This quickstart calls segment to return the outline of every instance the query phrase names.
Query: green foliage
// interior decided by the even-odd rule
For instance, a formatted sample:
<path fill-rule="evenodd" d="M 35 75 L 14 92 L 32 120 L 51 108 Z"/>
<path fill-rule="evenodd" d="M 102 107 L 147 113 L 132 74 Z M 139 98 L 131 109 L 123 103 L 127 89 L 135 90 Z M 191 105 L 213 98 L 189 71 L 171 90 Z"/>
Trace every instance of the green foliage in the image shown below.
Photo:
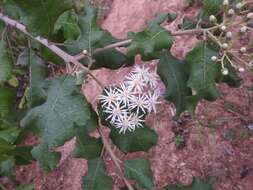
<path fill-rule="evenodd" d="M 61 157 L 61 154 L 57 152 L 54 152 L 50 151 L 48 145 L 45 143 L 38 145 L 37 147 L 33 148 L 32 152 L 31 152 L 33 157 L 38 161 L 41 167 L 44 171 L 50 171 L 56 168 L 56 166 L 58 163 Z"/>
<path fill-rule="evenodd" d="M 172 44 L 172 38 L 166 29 L 163 28 L 158 25 L 165 20 L 166 16 L 167 15 L 159 15 L 155 20 L 150 22 L 148 28 L 143 30 L 143 31 L 136 33 L 130 32 L 128 36 L 132 39 L 132 41 L 130 45 L 127 49 L 127 55 L 131 57 L 140 54 L 142 58 L 142 60 L 147 61 L 155 59 L 158 59 L 160 54 L 161 50 L 170 48 Z"/>
<path fill-rule="evenodd" d="M 124 161 L 124 174 L 128 179 L 132 179 L 137 181 L 137 187 L 140 187 L 137 189 L 143 188 L 148 189 L 152 189 L 153 187 L 154 186 L 152 180 L 153 182 L 152 170 L 151 172 L 149 161 L 141 158 L 137 159 L 129 160 Z"/>
<path fill-rule="evenodd" d="M 84 10 L 85 14 L 78 17 L 78 24 L 81 33 L 77 40 L 70 40 L 70 39 L 65 42 L 66 47 L 71 54 L 76 54 L 80 53 L 85 49 L 91 54 L 92 54 L 95 61 L 92 65 L 91 69 L 95 69 L 99 68 L 104 67 L 112 69 L 117 69 L 124 65 L 129 65 L 133 64 L 133 59 L 127 57 L 122 53 L 114 49 L 108 49 L 107 51 L 94 53 L 94 49 L 98 48 L 102 48 L 108 45 L 117 41 L 110 33 L 98 27 L 96 22 L 97 20 L 97 11 L 95 7 L 91 6 L 85 6 Z M 83 64 L 88 65 L 88 59 L 83 60 Z"/>
<path fill-rule="evenodd" d="M 84 177 L 83 178 L 83 190 L 102 190 L 100 189 L 107 190 L 112 190 L 112 178 L 106 174 L 106 170 L 105 165 L 102 159 L 98 158 L 98 159 L 88 161 L 88 172 L 86 176 Z"/>
<path fill-rule="evenodd" d="M 65 12 L 64 12 L 58 19 L 55 25 L 54 29 L 54 33 L 63 32 L 63 35 L 65 39 L 70 39 L 74 40 L 77 39 L 80 34 L 80 30 L 77 23 L 78 20 L 77 19 L 78 16 L 77 15 L 73 10 L 69 10 Z"/>
<path fill-rule="evenodd" d="M 39 57 L 31 50 L 29 50 L 28 57 L 29 64 L 30 68 L 30 82 L 28 95 L 27 99 L 30 107 L 34 107 L 39 105 L 43 103 L 45 101 L 46 97 L 46 93 L 44 87 L 44 80 L 48 77 L 48 73 L 47 68 L 43 63 L 43 60 Z"/>
<path fill-rule="evenodd" d="M 162 54 L 159 62 L 157 71 L 161 79 L 166 87 L 166 91 L 165 98 L 170 101 L 174 103 L 176 107 L 176 117 L 178 117 L 183 111 L 187 110 L 187 97 L 192 95 L 191 94 L 191 90 L 188 86 L 187 88 L 188 75 L 185 71 L 185 67 L 184 69 L 186 63 L 183 61 L 181 61 L 171 55 L 168 51 L 164 51 Z"/>
<path fill-rule="evenodd" d="M 1 91 L 0 96 L 0 117 L 5 115 L 11 111 L 12 107 L 15 102 L 16 93 L 15 89 L 9 87 L 1 86 L 0 87 L 0 93 Z"/>
<path fill-rule="evenodd" d="M 49 85 L 47 95 L 47 99 L 45 103 L 32 109 L 28 112 L 26 116 L 21 122 L 21 126 L 27 126 L 31 124 L 35 125 L 40 131 L 43 141 L 47 143 L 49 148 L 63 145 L 65 142 L 67 140 L 74 136 L 75 132 L 74 124 L 81 126 L 85 125 L 90 118 L 91 114 L 91 109 L 84 96 L 80 94 L 79 89 L 75 86 L 75 82 L 74 78 L 67 76 L 62 76 L 49 81 Z"/>
<path fill-rule="evenodd" d="M 28 30 L 34 34 L 34 36 L 42 35 L 40 36 L 42 36 L 51 38 L 53 34 L 55 24 L 62 13 L 67 10 L 71 9 L 73 5 L 73 1 L 71 0 L 53 0 L 55 1 L 47 0 L 40 0 L 36 1 L 24 0 L 13 0 L 19 8 L 21 11 L 21 18 L 22 22 L 26 25 Z"/>
<path fill-rule="evenodd" d="M 189 78 L 187 85 L 197 92 L 197 96 L 205 99 L 211 101 L 215 100 L 219 95 L 219 94 L 218 90 L 216 86 L 216 79 L 221 75 L 220 68 L 219 64 L 215 64 L 211 59 L 212 56 L 217 56 L 218 53 L 216 49 L 213 48 L 210 44 L 205 42 L 201 42 L 190 52 L 187 54 L 186 59 L 186 63 L 187 63 L 186 67 Z"/>
<path fill-rule="evenodd" d="M 212 179 L 207 180 L 209 181 L 203 181 L 199 178 L 198 177 L 194 177 L 193 180 L 192 184 L 189 186 L 175 185 L 171 185 L 165 188 L 164 190 L 213 190 L 213 184 L 214 180 Z"/>
<path fill-rule="evenodd" d="M 130 152 L 143 151 L 147 151 L 152 147 L 157 144 L 158 137 L 159 136 L 155 133 L 156 132 L 145 125 L 144 126 L 143 128 L 136 128 L 134 132 L 130 132 L 128 131 L 124 134 L 119 134 L 119 130 L 114 127 L 111 127 L 110 137 L 113 143 L 122 151 L 126 153 Z"/>
<path fill-rule="evenodd" d="M 16 188 L 16 190 L 34 190 L 34 185 L 32 184 L 24 184 L 26 185 L 21 185 Z"/>
<path fill-rule="evenodd" d="M 211 15 L 217 15 L 217 14 L 220 10 L 221 6 L 223 2 L 223 0 L 203 0 L 202 3 L 202 9 L 200 15 L 203 18 L 207 18 Z"/>
<path fill-rule="evenodd" d="M 21 122 L 21 126 L 28 126 L 32 125 L 38 128 L 42 139 L 42 144 L 39 145 L 32 150 L 32 155 L 37 159 L 44 170 L 49 171 L 55 168 L 60 158 L 60 153 L 58 153 L 51 151 L 52 148 L 63 145 L 65 142 L 76 135 L 76 131 L 79 126 L 85 126 L 86 130 L 90 131 L 94 130 L 97 126 L 95 125 L 93 120 L 97 119 L 96 114 L 94 117 L 94 113 L 91 109 L 91 106 L 87 102 L 83 95 L 80 94 L 79 89 L 75 85 L 75 79 L 71 77 L 67 76 L 61 76 L 48 81 L 48 88 L 46 94 L 47 99 L 43 104 L 33 108 L 29 111 L 25 117 Z M 84 146 L 84 144 L 79 144 L 84 142 L 82 141 L 78 141 L 77 146 L 78 153 L 82 156 L 93 157 L 98 154 L 95 150 L 90 150 L 90 147 L 84 150 L 79 146 Z M 90 142 L 94 145 L 100 149 L 100 144 L 97 142 Z M 85 146 L 90 146 L 87 142 Z M 76 139 L 80 140 L 79 135 Z"/>
<path fill-rule="evenodd" d="M 7 46 L 5 41 L 2 39 L 0 42 L 0 61 L 1 59 L 0 64 L 0 83 L 7 81 L 9 78 L 10 80 L 12 68 L 12 63 L 11 58 L 7 50 Z"/>
<path fill-rule="evenodd" d="M 100 156 L 102 151 L 103 145 L 101 138 L 96 139 L 98 138 L 90 137 L 89 135 L 84 127 L 80 127 L 77 129 L 76 136 L 76 146 L 74 152 L 75 157 L 80 158 L 84 158 L 90 160 L 90 159 L 94 159 Z"/>

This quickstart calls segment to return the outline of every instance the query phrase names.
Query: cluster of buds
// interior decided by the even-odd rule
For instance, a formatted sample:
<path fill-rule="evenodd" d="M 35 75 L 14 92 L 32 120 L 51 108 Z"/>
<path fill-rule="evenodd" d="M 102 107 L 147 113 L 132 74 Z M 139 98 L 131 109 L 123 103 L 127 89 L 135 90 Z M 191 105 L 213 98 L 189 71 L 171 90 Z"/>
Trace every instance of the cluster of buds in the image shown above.
<path fill-rule="evenodd" d="M 146 116 L 151 113 L 156 111 L 156 105 L 159 104 L 160 91 L 158 87 L 158 77 L 155 72 L 152 72 L 146 67 L 135 66 L 131 73 L 125 78 L 124 82 L 117 86 L 110 86 L 105 88 L 102 93 L 99 97 L 99 102 L 101 106 L 103 112 L 106 116 L 105 120 L 109 121 L 111 125 L 119 129 L 119 133 L 126 133 L 126 131 L 133 132 L 137 127 L 142 127 Z"/>
<path fill-rule="evenodd" d="M 253 63 L 248 63 L 242 59 L 247 56 L 248 50 L 247 46 L 243 46 L 238 49 L 232 49 L 234 46 L 234 41 L 244 35 L 252 29 L 249 23 L 253 23 L 253 12 L 248 11 L 250 10 L 245 11 L 247 7 L 247 2 L 239 2 L 235 5 L 230 5 L 229 0 L 224 0 L 222 6 L 223 4 L 223 9 L 224 13 L 223 16 L 222 23 L 218 23 L 218 19 L 213 15 L 209 15 L 209 21 L 215 25 L 220 32 L 220 35 L 216 38 L 219 45 L 222 51 L 219 57 L 214 56 L 210 59 L 215 62 L 219 62 L 222 64 L 222 68 L 221 73 L 225 75 L 229 74 L 228 69 L 224 67 L 224 59 L 227 59 L 233 67 L 237 69 L 239 72 L 243 72 L 245 67 L 251 67 Z M 232 59 L 230 59 L 230 55 L 236 59 L 239 64 L 234 64 Z M 237 26 L 241 26 L 237 32 L 236 30 Z M 235 17 L 236 16 L 239 18 L 235 19 Z M 216 31 L 218 30 L 213 30 Z"/>

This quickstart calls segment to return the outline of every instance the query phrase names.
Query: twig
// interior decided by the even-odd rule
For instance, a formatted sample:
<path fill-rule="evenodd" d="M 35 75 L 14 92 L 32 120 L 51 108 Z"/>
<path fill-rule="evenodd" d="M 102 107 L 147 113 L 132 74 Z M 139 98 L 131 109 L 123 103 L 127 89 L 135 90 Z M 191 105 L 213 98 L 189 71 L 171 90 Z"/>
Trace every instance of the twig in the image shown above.
<path fill-rule="evenodd" d="M 74 65 L 78 65 L 81 69 L 85 70 L 101 87 L 102 88 L 104 88 L 104 85 L 90 72 L 88 68 L 87 68 L 78 61 L 75 57 L 70 55 L 58 47 L 54 44 L 50 42 L 46 39 L 42 37 L 35 37 L 33 36 L 27 31 L 25 26 L 17 21 L 10 18 L 6 16 L 0 12 L 0 20 L 4 21 L 7 25 L 9 25 L 22 32 L 31 38 L 35 40 L 48 48 L 57 55 L 63 59 L 66 63 L 67 64 L 73 63 Z"/>
<path fill-rule="evenodd" d="M 98 129 L 97 129 L 102 139 L 104 146 L 106 150 L 109 154 L 112 159 L 112 160 L 117 168 L 124 182 L 129 190 L 134 190 L 134 188 L 132 186 L 125 177 L 123 172 L 119 163 L 119 160 L 115 155 L 109 143 L 100 128 L 99 126 Z"/>
<path fill-rule="evenodd" d="M 0 181 L 0 188 L 3 190 L 9 190 L 3 185 Z"/>

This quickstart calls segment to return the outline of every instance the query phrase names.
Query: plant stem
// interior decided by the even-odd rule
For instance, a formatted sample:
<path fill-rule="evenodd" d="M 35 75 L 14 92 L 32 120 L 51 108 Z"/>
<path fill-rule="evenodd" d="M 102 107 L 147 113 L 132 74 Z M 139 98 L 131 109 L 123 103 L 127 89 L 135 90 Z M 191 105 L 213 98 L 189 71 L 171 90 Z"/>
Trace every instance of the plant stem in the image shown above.
<path fill-rule="evenodd" d="M 119 159 L 116 156 L 111 148 L 111 147 L 108 141 L 107 140 L 107 139 L 103 133 L 99 125 L 98 129 L 97 129 L 102 139 L 104 146 L 106 150 L 109 154 L 111 158 L 119 172 L 124 182 L 129 190 L 134 190 L 134 188 L 132 186 L 125 177 L 123 172 L 119 163 Z"/>
<path fill-rule="evenodd" d="M 0 181 L 0 189 L 3 190 L 9 190 L 3 185 Z"/>
<path fill-rule="evenodd" d="M 18 30 L 22 32 L 31 38 L 35 40 L 48 48 L 57 55 L 63 59 L 66 63 L 67 64 L 73 63 L 73 64 L 86 71 L 101 87 L 102 88 L 104 88 L 104 86 L 101 81 L 98 80 L 90 71 L 90 70 L 80 63 L 75 57 L 75 56 L 70 55 L 58 47 L 54 44 L 50 42 L 46 39 L 40 36 L 36 37 L 33 36 L 27 31 L 25 26 L 17 21 L 10 18 L 6 16 L 0 12 L 0 19 L 8 25 L 13 27 Z"/>

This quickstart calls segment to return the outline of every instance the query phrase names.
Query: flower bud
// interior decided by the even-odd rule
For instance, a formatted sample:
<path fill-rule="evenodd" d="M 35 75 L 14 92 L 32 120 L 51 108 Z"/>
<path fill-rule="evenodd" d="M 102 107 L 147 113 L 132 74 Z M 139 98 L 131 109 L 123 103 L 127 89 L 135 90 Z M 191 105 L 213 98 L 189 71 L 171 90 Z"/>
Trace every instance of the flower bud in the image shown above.
<path fill-rule="evenodd" d="M 221 28 L 220 29 L 223 31 L 224 31 L 228 28 L 224 25 L 223 25 L 219 27 Z"/>
<path fill-rule="evenodd" d="M 224 0 L 223 2 L 223 6 L 228 6 L 229 4 L 229 0 Z"/>
<path fill-rule="evenodd" d="M 240 28 L 240 32 L 243 33 L 245 33 L 247 30 L 247 26 L 244 26 Z"/>
<path fill-rule="evenodd" d="M 248 18 L 246 19 L 253 19 L 253 12 L 249 12 L 251 13 L 248 13 L 246 17 Z"/>
<path fill-rule="evenodd" d="M 209 17 L 209 21 L 212 22 L 216 22 L 217 20 L 217 19 L 214 15 L 210 15 Z"/>
<path fill-rule="evenodd" d="M 233 16 L 235 13 L 234 9 L 229 9 L 228 11 L 228 15 L 231 16 Z"/>
<path fill-rule="evenodd" d="M 236 9 L 241 9 L 243 6 L 244 5 L 240 2 L 236 4 Z"/>
<path fill-rule="evenodd" d="M 228 75 L 229 73 L 229 72 L 227 68 L 223 68 L 222 67 L 221 72 L 223 75 Z"/>
<path fill-rule="evenodd" d="M 245 53 L 247 51 L 246 47 L 241 47 L 240 50 L 241 53 Z"/>
<path fill-rule="evenodd" d="M 231 39 L 232 37 L 232 31 L 231 33 L 230 31 L 226 33 L 226 38 Z"/>
<path fill-rule="evenodd" d="M 227 43 L 223 43 L 222 46 L 223 49 L 227 49 L 228 48 L 228 44 Z"/>
<path fill-rule="evenodd" d="M 85 56 L 88 52 L 85 48 L 82 52 Z"/>
<path fill-rule="evenodd" d="M 217 56 L 212 56 L 211 59 L 214 63 L 215 62 L 218 60 Z"/>
<path fill-rule="evenodd" d="M 237 70 L 240 72 L 244 72 L 245 70 L 245 69 L 241 67 Z"/>

